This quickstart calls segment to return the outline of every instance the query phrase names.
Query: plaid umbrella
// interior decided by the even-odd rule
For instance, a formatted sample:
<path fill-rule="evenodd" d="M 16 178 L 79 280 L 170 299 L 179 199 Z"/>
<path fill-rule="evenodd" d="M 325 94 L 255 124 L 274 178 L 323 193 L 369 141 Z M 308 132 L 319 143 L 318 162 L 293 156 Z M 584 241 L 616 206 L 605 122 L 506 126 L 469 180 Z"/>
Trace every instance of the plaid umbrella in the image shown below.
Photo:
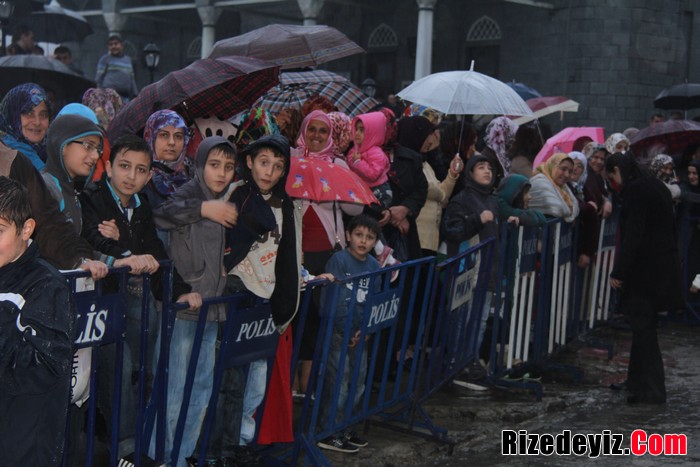
<path fill-rule="evenodd" d="M 364 52 L 362 48 L 337 29 L 324 25 L 311 25 L 307 26 L 282 24 L 272 24 L 254 30 L 244 34 L 216 42 L 208 58 L 234 55 L 255 57 L 269 61 L 281 66 L 282 69 L 299 68 L 313 66 L 352 55 Z"/>
<path fill-rule="evenodd" d="M 644 158 L 647 152 L 654 147 L 658 147 L 657 153 L 659 152 L 671 155 L 682 152 L 689 144 L 700 143 L 700 123 L 688 120 L 669 120 L 640 130 L 630 141 L 632 149 L 636 156 Z"/>
<path fill-rule="evenodd" d="M 258 59 L 247 57 L 223 57 L 216 59 L 206 59 L 198 60 L 184 68 L 170 73 L 161 80 L 142 89 L 138 96 L 125 105 L 110 124 L 108 133 L 111 139 L 127 133 L 136 133 L 143 128 L 149 116 L 155 111 L 168 108 L 177 112 L 191 124 L 196 117 L 215 116 L 222 120 L 248 109 L 258 97 L 278 82 L 279 67 Z"/>
<path fill-rule="evenodd" d="M 314 95 L 324 96 L 331 100 L 339 110 L 351 116 L 368 112 L 378 104 L 376 100 L 366 95 L 350 81 L 342 76 L 335 73 L 323 70 L 301 72 L 283 72 L 280 76 L 280 84 L 271 89 L 263 95 L 256 105 L 263 107 L 272 113 L 276 113 L 285 107 L 295 107 L 300 108 L 307 99 Z"/>

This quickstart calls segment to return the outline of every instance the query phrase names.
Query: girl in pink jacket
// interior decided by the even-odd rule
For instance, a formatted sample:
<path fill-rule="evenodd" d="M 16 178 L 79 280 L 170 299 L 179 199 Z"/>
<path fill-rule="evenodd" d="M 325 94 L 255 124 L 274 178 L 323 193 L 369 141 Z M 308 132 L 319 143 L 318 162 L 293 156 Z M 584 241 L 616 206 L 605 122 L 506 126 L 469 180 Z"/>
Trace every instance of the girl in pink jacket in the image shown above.
<path fill-rule="evenodd" d="M 372 112 L 354 117 L 351 127 L 353 144 L 349 151 L 347 159 L 349 167 L 363 179 L 373 191 L 374 195 L 384 207 L 390 206 L 392 199 L 392 194 L 388 179 L 388 174 L 390 167 L 390 160 L 381 148 L 385 138 L 386 128 L 386 118 L 382 112 Z"/>

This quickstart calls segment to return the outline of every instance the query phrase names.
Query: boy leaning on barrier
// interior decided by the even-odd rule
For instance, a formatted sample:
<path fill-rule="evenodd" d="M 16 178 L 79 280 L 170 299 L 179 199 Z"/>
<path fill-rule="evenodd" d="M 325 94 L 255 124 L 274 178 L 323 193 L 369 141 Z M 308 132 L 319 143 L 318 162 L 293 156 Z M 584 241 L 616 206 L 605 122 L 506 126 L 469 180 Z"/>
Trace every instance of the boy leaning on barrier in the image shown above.
<path fill-rule="evenodd" d="M 151 207 L 146 197 L 139 194 L 151 177 L 152 156 L 149 145 L 142 139 L 133 135 L 125 135 L 117 140 L 112 147 L 109 160 L 106 164 L 106 178 L 88 186 L 79 196 L 82 207 L 82 234 L 98 252 L 117 258 L 130 258 L 148 272 L 152 272 L 148 339 L 146 368 L 149 379 L 153 374 L 151 363 L 158 331 L 159 319 L 153 298 L 163 301 L 170 299 L 163 296 L 163 277 L 158 261 L 169 259 L 165 249 L 157 235 Z M 136 382 L 142 325 L 141 321 L 143 288 L 141 276 L 130 276 L 127 283 L 126 332 L 126 358 L 132 357 L 124 363 L 124 374 L 129 388 Z M 173 273 L 172 296 L 179 302 L 187 302 L 193 310 L 201 306 L 201 295 L 191 292 L 192 288 L 180 276 L 176 269 Z M 135 409 L 130 391 L 122 395 L 122 426 L 131 432 L 122 432 L 122 436 L 133 435 Z M 105 401 L 107 409 L 111 404 Z"/>
<path fill-rule="evenodd" d="M 73 349 L 75 305 L 67 282 L 57 271 L 39 256 L 37 244 L 30 240 L 36 223 L 31 217 L 28 192 L 20 183 L 5 177 L 0 177 L 0 451 L 3 465 L 46 466 L 57 466 L 61 464 L 69 399 Z"/>
<path fill-rule="evenodd" d="M 336 408 L 336 420 L 343 416 L 350 388 L 352 373 L 356 365 L 360 365 L 353 407 L 360 401 L 364 392 L 367 369 L 367 347 L 363 346 L 362 354 L 357 353 L 362 324 L 363 305 L 369 292 L 370 279 L 348 282 L 339 292 L 325 377 L 320 416 L 321 423 L 333 424 L 329 418 L 334 387 L 339 376 L 342 381 Z M 326 273 L 332 275 L 331 280 L 336 279 L 341 280 L 349 276 L 373 272 L 382 267 L 370 253 L 376 244 L 382 229 L 376 220 L 366 215 L 360 215 L 353 218 L 347 225 L 345 234 L 347 243 L 346 249 L 335 253 L 326 264 Z M 319 448 L 347 453 L 358 452 L 358 448 L 367 446 L 368 442 L 351 431 L 337 433 L 318 442 Z M 338 374 L 344 332 L 348 320 L 352 321 L 350 337 L 342 375 Z M 356 310 L 348 309 L 354 285 L 356 288 Z M 324 303 L 324 309 L 331 304 Z"/>
<path fill-rule="evenodd" d="M 238 215 L 235 205 L 228 202 L 226 198 L 233 180 L 236 157 L 235 147 L 225 138 L 218 136 L 202 139 L 195 156 L 195 177 L 180 187 L 162 204 L 154 210 L 156 225 L 169 233 L 168 254 L 184 280 L 205 299 L 222 296 L 226 283 L 226 271 L 224 265 L 225 229 L 236 224 Z M 208 308 L 196 370 L 177 462 L 173 467 L 186 467 L 186 458 L 194 452 L 212 389 L 213 383 L 218 322 L 225 319 L 225 306 L 215 305 Z M 184 395 L 184 387 L 193 346 L 200 312 L 193 310 L 178 311 L 173 328 L 170 344 L 165 443 L 165 458 L 169 459 L 174 446 L 174 435 Z M 148 454 L 155 455 L 155 443 L 153 437 Z"/>
<path fill-rule="evenodd" d="M 238 223 L 227 231 L 227 248 L 224 261 L 228 275 L 226 294 L 232 294 L 247 291 L 262 299 L 269 299 L 276 330 L 283 334 L 295 314 L 298 306 L 301 262 L 301 219 L 285 189 L 286 178 L 290 168 L 290 148 L 288 140 L 280 135 L 266 135 L 246 146 L 241 155 L 240 173 L 243 184 L 234 191 L 230 199 L 238 211 Z M 232 368 L 225 374 L 220 393 L 216 433 L 211 445 L 220 447 L 220 452 L 212 454 L 220 456 L 223 465 L 258 465 L 261 459 L 249 446 L 255 435 L 256 423 L 253 417 L 266 392 L 267 360 L 262 359 L 249 363 L 246 379 L 242 368 Z M 269 404 L 280 402 L 269 400 L 275 397 L 287 397 L 288 401 L 275 406 L 291 408 L 291 394 L 288 384 L 283 394 L 268 394 Z M 289 423 L 287 429 L 291 433 L 291 410 L 287 414 L 275 413 L 277 424 Z M 289 375 L 290 361 L 282 362 L 278 360 L 275 364 Z"/>

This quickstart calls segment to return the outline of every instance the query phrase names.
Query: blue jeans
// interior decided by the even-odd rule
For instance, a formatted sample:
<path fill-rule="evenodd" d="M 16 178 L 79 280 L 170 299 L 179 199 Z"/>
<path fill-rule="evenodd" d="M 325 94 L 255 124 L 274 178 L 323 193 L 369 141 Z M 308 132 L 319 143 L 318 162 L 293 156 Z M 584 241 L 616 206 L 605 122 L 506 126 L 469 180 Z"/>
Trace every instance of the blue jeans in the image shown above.
<path fill-rule="evenodd" d="M 247 445 L 252 441 L 255 435 L 256 423 L 253 417 L 257 409 L 261 403 L 265 394 L 267 378 L 267 359 L 260 359 L 250 363 L 243 399 L 243 412 L 241 421 L 240 436 L 240 445 Z"/>
<path fill-rule="evenodd" d="M 330 429 L 343 418 L 343 413 L 348 400 L 352 376 L 356 365 L 360 365 L 356 390 L 353 402 L 355 408 L 360 401 L 364 393 L 367 373 L 368 342 L 364 343 L 362 355 L 357 353 L 359 342 L 356 347 L 347 350 L 336 408 L 336 415 L 334 420 L 329 420 L 331 410 L 332 398 L 338 378 L 338 371 L 340 365 L 342 334 L 334 333 L 329 351 L 323 389 L 323 397 L 321 402 L 319 418 L 322 426 Z"/>
<path fill-rule="evenodd" d="M 182 439 L 180 446 L 178 462 L 172 467 L 187 467 L 185 459 L 194 453 L 213 386 L 213 381 L 218 323 L 214 322 L 207 322 L 205 327 L 190 400 Z M 165 451 L 165 460 L 169 463 L 173 446 L 175 431 L 183 400 L 184 387 L 187 374 L 187 368 L 193 347 L 197 321 L 175 319 L 170 349 L 166 418 Z M 155 435 L 151 440 L 149 455 L 155 458 Z M 160 348 L 160 334 L 155 348 Z"/>

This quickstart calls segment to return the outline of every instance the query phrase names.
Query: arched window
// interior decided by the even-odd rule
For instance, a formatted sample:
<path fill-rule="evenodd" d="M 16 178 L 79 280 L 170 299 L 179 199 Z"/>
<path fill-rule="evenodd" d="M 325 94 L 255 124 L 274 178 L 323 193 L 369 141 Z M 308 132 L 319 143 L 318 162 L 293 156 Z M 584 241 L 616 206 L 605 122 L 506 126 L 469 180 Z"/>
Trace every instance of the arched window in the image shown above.
<path fill-rule="evenodd" d="M 502 38 L 499 26 L 494 20 L 487 16 L 483 16 L 472 24 L 467 35 L 467 42 L 475 42 L 498 41 Z"/>
<path fill-rule="evenodd" d="M 398 37 L 394 30 L 386 24 L 382 23 L 373 30 L 369 35 L 367 48 L 372 51 L 377 50 L 391 50 L 397 48 L 399 44 Z"/>

